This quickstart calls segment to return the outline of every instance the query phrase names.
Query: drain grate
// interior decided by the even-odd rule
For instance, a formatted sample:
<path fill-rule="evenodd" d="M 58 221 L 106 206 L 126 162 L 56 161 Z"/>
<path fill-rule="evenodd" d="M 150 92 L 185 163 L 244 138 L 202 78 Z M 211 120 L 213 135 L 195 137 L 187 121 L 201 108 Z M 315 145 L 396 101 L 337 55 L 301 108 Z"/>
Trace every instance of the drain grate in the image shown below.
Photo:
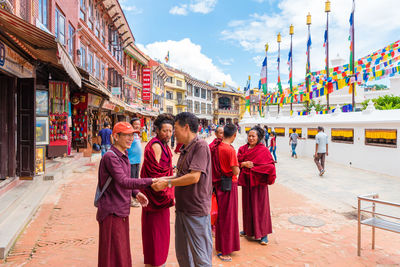
<path fill-rule="evenodd" d="M 294 224 L 306 227 L 320 227 L 326 224 L 325 223 L 323 220 L 309 216 L 304 215 L 300 215 L 296 216 L 291 216 L 288 221 Z"/>

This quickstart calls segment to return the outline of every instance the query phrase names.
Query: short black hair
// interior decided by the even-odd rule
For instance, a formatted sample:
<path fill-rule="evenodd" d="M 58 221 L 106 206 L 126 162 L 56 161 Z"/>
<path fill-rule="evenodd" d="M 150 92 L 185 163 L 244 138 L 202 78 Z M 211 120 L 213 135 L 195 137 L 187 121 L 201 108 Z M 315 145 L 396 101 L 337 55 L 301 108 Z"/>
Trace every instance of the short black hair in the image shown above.
<path fill-rule="evenodd" d="M 191 131 L 191 132 L 196 133 L 197 133 L 199 124 L 199 119 L 193 113 L 187 112 L 182 112 L 175 116 L 175 122 L 179 122 L 177 123 L 182 127 L 183 127 L 187 124 L 188 124 Z"/>
<path fill-rule="evenodd" d="M 296 132 L 296 128 L 294 128 L 292 130 L 294 134 Z"/>
<path fill-rule="evenodd" d="M 104 127 L 108 127 L 110 125 L 109 122 L 105 121 L 107 122 L 104 122 Z"/>
<path fill-rule="evenodd" d="M 268 126 L 266 125 L 263 127 L 267 130 L 268 130 Z"/>
<path fill-rule="evenodd" d="M 224 136 L 225 138 L 229 138 L 233 136 L 236 132 L 237 131 L 237 127 L 233 124 L 229 124 L 225 125 L 223 129 L 224 131 Z"/>
<path fill-rule="evenodd" d="M 136 117 L 133 117 L 130 122 L 132 124 L 136 121 L 140 121 L 140 119 Z"/>
<path fill-rule="evenodd" d="M 155 121 L 154 120 L 154 125 L 156 129 L 160 130 L 161 129 L 163 124 L 172 124 L 170 125 L 174 126 L 174 121 L 175 117 L 172 114 L 168 113 L 165 113 L 158 115 Z"/>
<path fill-rule="evenodd" d="M 318 131 L 324 131 L 324 128 L 322 126 L 318 126 Z"/>
<path fill-rule="evenodd" d="M 258 138 L 257 144 L 261 142 L 264 138 L 265 133 L 263 129 L 260 126 L 256 125 L 258 126 L 253 126 L 255 127 L 251 128 L 249 132 L 254 130 L 255 131 L 256 131 Z"/>

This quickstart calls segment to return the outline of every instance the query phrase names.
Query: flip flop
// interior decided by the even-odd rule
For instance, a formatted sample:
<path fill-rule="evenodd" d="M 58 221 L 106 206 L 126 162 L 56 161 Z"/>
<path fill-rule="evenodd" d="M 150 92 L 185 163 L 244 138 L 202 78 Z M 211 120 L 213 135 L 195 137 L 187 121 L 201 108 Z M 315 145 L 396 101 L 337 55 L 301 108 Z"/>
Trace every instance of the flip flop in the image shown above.
<path fill-rule="evenodd" d="M 232 260 L 232 258 L 230 256 L 222 255 L 222 253 L 218 253 L 217 255 L 220 260 L 226 262 L 231 262 Z M 228 258 L 222 258 L 224 257 L 230 257 Z"/>

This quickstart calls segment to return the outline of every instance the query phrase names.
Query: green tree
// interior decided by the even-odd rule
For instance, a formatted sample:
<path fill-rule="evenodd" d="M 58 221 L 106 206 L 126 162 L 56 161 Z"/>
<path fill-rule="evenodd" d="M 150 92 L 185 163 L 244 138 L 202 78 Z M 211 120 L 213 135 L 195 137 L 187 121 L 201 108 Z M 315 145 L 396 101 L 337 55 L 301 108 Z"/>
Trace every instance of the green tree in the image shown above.
<path fill-rule="evenodd" d="M 372 103 L 373 102 L 376 109 L 379 110 L 383 110 L 400 109 L 400 98 L 399 96 L 387 95 L 383 95 L 385 96 L 381 96 L 378 98 L 372 99 Z M 362 104 L 362 110 L 364 110 L 367 108 L 369 100 L 366 100 L 360 104 Z"/>
<path fill-rule="evenodd" d="M 322 110 L 326 109 L 326 105 L 316 104 L 314 100 L 310 100 L 309 106 L 307 110 L 307 106 L 306 101 L 303 105 L 304 107 L 303 111 L 305 111 L 310 112 L 312 107 L 315 107 L 315 110 L 318 111 L 324 111 Z"/>

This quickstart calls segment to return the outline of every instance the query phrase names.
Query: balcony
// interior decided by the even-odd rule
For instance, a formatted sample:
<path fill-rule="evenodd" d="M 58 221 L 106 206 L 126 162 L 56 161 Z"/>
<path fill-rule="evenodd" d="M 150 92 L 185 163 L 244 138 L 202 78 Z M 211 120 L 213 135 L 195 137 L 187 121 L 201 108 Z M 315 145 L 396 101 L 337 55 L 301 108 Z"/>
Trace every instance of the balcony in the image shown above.
<path fill-rule="evenodd" d="M 235 110 L 223 109 L 219 109 L 214 112 L 220 115 L 239 115 L 239 110 Z"/>
<path fill-rule="evenodd" d="M 177 105 L 179 105 L 186 106 L 187 104 L 186 100 L 182 99 L 177 99 L 176 103 L 177 101 Z"/>

